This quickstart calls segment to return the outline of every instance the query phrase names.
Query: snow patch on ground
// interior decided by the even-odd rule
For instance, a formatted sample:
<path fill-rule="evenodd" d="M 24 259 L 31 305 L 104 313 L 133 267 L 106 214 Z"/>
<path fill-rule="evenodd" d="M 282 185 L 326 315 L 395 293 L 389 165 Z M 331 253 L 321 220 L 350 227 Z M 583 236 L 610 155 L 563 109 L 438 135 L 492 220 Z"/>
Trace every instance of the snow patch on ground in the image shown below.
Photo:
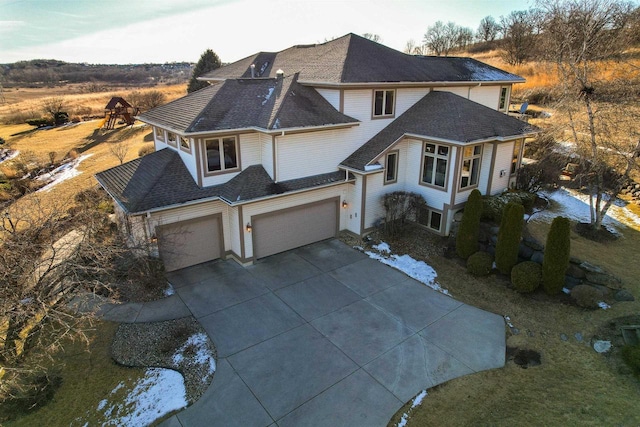
<path fill-rule="evenodd" d="M 570 189 L 562 188 L 552 192 L 544 192 L 543 195 L 553 202 L 550 209 L 538 213 L 535 217 L 550 221 L 560 215 L 577 222 L 590 222 L 590 213 L 589 196 Z M 626 226 L 640 231 L 640 217 L 627 209 L 624 201 L 617 199 L 610 207 L 603 221 L 603 225 L 610 231 L 614 233 L 619 233 L 620 229 Z"/>
<path fill-rule="evenodd" d="M 188 359 L 191 364 L 201 365 L 206 367 L 210 376 L 216 371 L 216 363 L 213 355 L 209 352 L 207 347 L 208 339 L 207 335 L 204 333 L 197 333 L 188 338 L 186 342 L 180 347 L 172 357 L 172 361 L 176 367 L 186 359 Z M 207 382 L 208 376 L 204 376 L 202 380 Z M 189 349 L 189 355 L 185 356 L 186 349 Z"/>
<path fill-rule="evenodd" d="M 11 160 L 19 155 L 19 150 L 13 150 L 3 149 L 1 150 L 0 151 L 0 163 Z"/>
<path fill-rule="evenodd" d="M 403 272 L 414 279 L 419 281 L 429 287 L 446 295 L 450 295 L 448 290 L 442 288 L 436 281 L 437 273 L 433 268 L 424 262 L 416 260 L 408 255 L 403 255 L 391 254 L 391 249 L 387 243 L 383 242 L 372 247 L 380 252 L 365 251 L 365 254 L 372 258 Z"/>
<path fill-rule="evenodd" d="M 166 297 L 170 296 L 175 294 L 175 290 L 171 283 L 169 282 L 167 282 L 167 288 L 163 291 L 163 295 Z"/>
<path fill-rule="evenodd" d="M 597 340 L 593 343 L 593 347 L 596 352 L 601 353 L 605 353 L 607 352 L 611 349 L 612 345 L 610 341 L 602 340 Z"/>
<path fill-rule="evenodd" d="M 48 183 L 43 187 L 37 191 L 50 191 L 55 185 L 79 175 L 81 172 L 76 169 L 84 159 L 85 160 L 93 154 L 85 154 L 69 162 L 63 164 L 49 172 L 39 176 L 35 179 Z"/>
<path fill-rule="evenodd" d="M 424 390 L 418 394 L 413 400 L 409 413 L 410 413 L 412 409 L 421 404 L 423 400 L 428 394 L 426 390 Z M 405 427 L 407 423 L 409 418 L 409 414 L 407 413 L 403 413 L 402 417 L 398 424 L 397 423 L 397 427 Z"/>
<path fill-rule="evenodd" d="M 151 368 L 146 371 L 145 376 L 137 381 L 133 389 L 128 393 L 123 402 L 108 402 L 108 398 L 99 403 L 97 409 L 102 412 L 109 421 L 108 425 L 149 425 L 157 419 L 170 412 L 187 407 L 186 392 L 182 375 L 174 370 L 158 368 Z M 125 386 L 122 382 L 111 393 L 112 395 Z"/>
<path fill-rule="evenodd" d="M 598 303 L 598 307 L 602 308 L 604 310 L 611 308 L 611 306 L 605 302 L 603 301 L 599 302 Z"/>

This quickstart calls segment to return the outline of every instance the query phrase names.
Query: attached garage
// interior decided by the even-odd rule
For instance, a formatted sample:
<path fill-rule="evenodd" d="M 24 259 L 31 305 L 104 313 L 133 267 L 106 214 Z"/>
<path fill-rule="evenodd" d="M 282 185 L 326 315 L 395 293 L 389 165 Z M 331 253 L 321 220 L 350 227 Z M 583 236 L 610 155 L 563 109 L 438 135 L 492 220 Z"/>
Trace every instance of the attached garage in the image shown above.
<path fill-rule="evenodd" d="M 168 272 L 216 259 L 221 257 L 224 251 L 222 230 L 221 215 L 213 215 L 156 227 L 160 255 Z"/>
<path fill-rule="evenodd" d="M 330 199 L 258 215 L 252 217 L 253 252 L 256 259 L 264 257 L 337 236 L 339 220 L 339 198 Z"/>

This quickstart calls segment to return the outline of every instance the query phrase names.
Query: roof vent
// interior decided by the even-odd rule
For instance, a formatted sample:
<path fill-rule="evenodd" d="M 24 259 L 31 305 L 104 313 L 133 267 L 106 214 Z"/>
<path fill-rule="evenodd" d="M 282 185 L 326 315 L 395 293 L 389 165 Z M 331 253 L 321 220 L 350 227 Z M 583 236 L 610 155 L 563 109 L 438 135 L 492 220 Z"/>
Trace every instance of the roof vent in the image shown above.
<path fill-rule="evenodd" d="M 250 66 L 251 72 L 251 77 L 252 79 L 255 78 L 255 64 L 252 63 Z"/>
<path fill-rule="evenodd" d="M 276 72 L 276 78 L 277 80 L 281 80 L 282 79 L 284 75 L 284 71 L 282 69 L 278 69 Z"/>

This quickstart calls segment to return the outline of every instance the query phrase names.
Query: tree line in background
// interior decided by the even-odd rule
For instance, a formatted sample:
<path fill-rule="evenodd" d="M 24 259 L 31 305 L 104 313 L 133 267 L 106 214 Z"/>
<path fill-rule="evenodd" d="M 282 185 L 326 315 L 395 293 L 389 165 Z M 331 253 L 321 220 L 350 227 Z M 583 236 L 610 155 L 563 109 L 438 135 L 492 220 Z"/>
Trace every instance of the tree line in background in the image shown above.
<path fill-rule="evenodd" d="M 97 82 L 110 83 L 144 85 L 151 85 L 161 83 L 179 83 L 184 82 L 190 77 L 192 64 L 184 62 L 178 63 L 154 64 L 102 65 L 68 63 L 56 60 L 31 60 L 7 64 L 0 64 L 0 79 L 4 87 L 21 86 L 51 86 L 63 83 L 93 83 Z"/>
<path fill-rule="evenodd" d="M 477 29 L 461 26 L 452 21 L 446 22 L 440 21 L 428 26 L 421 44 L 412 39 L 406 42 L 404 52 L 408 54 L 446 56 L 453 52 L 468 50 L 476 52 L 498 48 L 503 51 L 502 56 L 504 61 L 511 65 L 519 65 L 538 58 L 546 53 L 542 41 L 553 31 L 547 25 L 553 10 L 573 8 L 590 9 L 610 9 L 615 18 L 602 29 L 614 33 L 623 27 L 632 35 L 635 42 L 640 42 L 640 7 L 636 7 L 633 3 L 614 0 L 595 1 L 583 0 L 568 1 L 550 0 L 541 0 L 536 2 L 536 7 L 527 10 L 515 11 L 496 19 L 492 16 L 486 16 L 481 20 Z"/>

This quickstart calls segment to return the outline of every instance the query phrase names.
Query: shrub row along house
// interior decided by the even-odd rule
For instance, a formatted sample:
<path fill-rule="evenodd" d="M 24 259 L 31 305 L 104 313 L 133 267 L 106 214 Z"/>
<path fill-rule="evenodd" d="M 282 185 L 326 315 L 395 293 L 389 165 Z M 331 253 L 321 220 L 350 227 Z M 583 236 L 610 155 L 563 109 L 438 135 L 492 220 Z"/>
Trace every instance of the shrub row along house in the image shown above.
<path fill-rule="evenodd" d="M 218 258 L 232 257 L 243 264 L 283 251 L 335 236 L 342 229 L 361 236 L 375 227 L 384 215 L 380 197 L 387 192 L 402 190 L 421 193 L 427 204 L 416 220 L 435 233 L 448 234 L 454 213 L 462 208 L 471 190 L 477 188 L 484 194 L 497 194 L 513 185 L 522 154 L 524 138 L 533 131 L 526 123 L 507 115 L 512 85 L 524 79 L 469 58 L 410 56 L 353 34 L 320 44 L 295 46 L 279 52 L 261 52 L 223 67 L 202 77 L 212 85 L 138 116 L 153 128 L 156 152 L 95 175 L 115 201 L 128 234 L 134 242 L 156 242 L 168 271 Z"/>

